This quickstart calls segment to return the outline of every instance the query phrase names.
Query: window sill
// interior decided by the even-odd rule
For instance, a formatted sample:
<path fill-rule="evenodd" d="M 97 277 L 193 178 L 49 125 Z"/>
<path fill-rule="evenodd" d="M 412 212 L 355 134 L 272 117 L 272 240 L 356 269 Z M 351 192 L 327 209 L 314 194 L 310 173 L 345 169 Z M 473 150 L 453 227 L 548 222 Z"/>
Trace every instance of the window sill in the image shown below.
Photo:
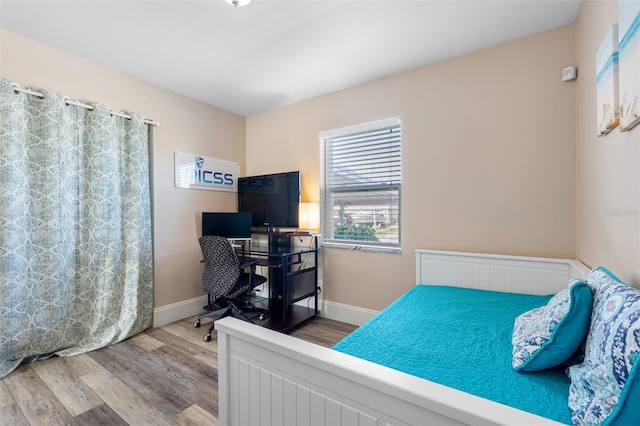
<path fill-rule="evenodd" d="M 378 246 L 366 245 L 365 244 L 361 245 L 350 243 L 324 242 L 321 245 L 323 248 L 349 250 L 353 251 L 370 252 L 384 253 L 395 254 L 401 254 L 401 247 Z"/>

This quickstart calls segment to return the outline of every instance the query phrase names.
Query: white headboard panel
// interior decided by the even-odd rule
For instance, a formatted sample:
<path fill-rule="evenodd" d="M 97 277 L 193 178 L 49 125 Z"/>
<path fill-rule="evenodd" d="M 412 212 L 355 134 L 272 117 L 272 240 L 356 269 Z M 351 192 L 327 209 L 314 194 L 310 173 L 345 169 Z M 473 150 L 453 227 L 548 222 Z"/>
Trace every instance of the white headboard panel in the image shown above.
<path fill-rule="evenodd" d="M 589 272 L 589 268 L 576 260 L 548 258 L 542 258 L 455 252 L 416 249 L 416 284 L 443 285 L 497 291 L 533 294 L 552 294 L 566 288 L 570 278 L 584 279 Z"/>

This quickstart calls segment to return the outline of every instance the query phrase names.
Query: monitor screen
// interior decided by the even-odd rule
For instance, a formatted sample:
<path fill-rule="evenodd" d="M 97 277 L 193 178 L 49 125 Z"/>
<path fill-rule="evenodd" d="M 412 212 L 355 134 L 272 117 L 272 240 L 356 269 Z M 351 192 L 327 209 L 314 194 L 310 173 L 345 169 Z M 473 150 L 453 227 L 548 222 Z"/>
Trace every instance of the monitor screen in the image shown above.
<path fill-rule="evenodd" d="M 295 228 L 299 226 L 298 212 L 300 199 L 300 171 L 288 172 L 238 178 L 238 211 L 243 212 L 250 212 L 252 216 L 252 225 L 258 227 L 272 227 Z"/>
<path fill-rule="evenodd" d="M 251 240 L 251 228 L 252 216 L 250 212 L 235 213 L 229 212 L 202 212 L 202 235 L 217 235 L 232 240 Z"/>

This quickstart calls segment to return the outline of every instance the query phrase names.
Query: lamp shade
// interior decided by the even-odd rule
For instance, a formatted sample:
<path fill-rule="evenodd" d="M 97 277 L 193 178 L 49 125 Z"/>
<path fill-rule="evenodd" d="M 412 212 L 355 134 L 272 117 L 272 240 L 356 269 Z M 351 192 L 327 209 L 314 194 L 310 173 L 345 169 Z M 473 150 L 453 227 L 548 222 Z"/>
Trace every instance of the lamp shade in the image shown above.
<path fill-rule="evenodd" d="M 299 203 L 299 228 L 305 230 L 315 230 L 319 228 L 319 207 L 317 203 Z"/>

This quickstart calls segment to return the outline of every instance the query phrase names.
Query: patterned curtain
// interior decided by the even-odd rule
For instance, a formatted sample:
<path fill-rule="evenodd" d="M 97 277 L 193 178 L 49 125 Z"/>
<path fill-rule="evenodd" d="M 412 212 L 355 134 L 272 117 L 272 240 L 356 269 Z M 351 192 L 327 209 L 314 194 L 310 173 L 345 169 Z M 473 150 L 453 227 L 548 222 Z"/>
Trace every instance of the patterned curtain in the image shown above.
<path fill-rule="evenodd" d="M 66 104 L 62 94 L 40 90 L 44 98 L 14 91 L 11 81 L 0 79 L 0 378 L 8 374 L 21 363 L 53 355 L 70 356 L 114 344 L 151 326 L 153 307 L 152 256 L 148 150 L 148 131 L 142 115 L 132 114 L 131 120 L 111 115 L 108 107 L 96 103 L 93 110 Z"/>

